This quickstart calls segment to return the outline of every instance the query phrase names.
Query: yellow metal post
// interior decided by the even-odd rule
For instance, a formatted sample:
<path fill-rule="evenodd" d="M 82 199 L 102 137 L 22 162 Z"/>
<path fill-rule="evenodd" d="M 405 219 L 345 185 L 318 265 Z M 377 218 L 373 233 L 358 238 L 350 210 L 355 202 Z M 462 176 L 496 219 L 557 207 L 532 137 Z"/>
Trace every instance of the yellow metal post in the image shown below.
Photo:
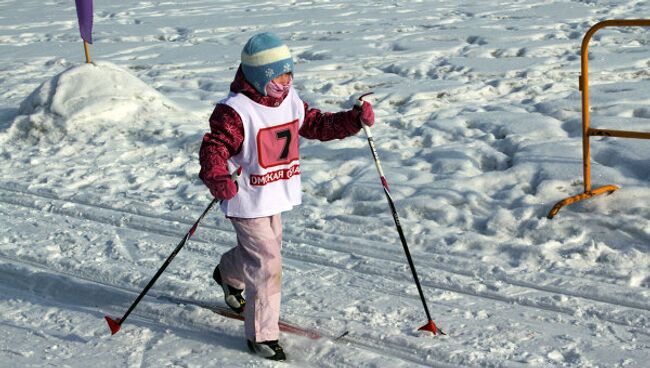
<path fill-rule="evenodd" d="M 589 29 L 583 38 L 581 48 L 581 72 L 579 84 L 582 92 L 582 114 L 583 130 L 582 128 L 583 155 L 584 192 L 580 194 L 567 198 L 555 204 L 547 216 L 550 220 L 554 217 L 562 207 L 583 200 L 605 193 L 611 193 L 620 188 L 615 185 L 608 185 L 591 190 L 590 167 L 590 136 L 606 136 L 628 138 L 650 139 L 650 133 L 622 131 L 590 128 L 589 101 L 588 62 L 588 50 L 589 42 L 595 33 L 599 30 L 606 27 L 616 27 L 639 26 L 650 27 L 650 19 L 631 19 L 629 20 L 608 20 L 602 21 L 596 24 Z"/>

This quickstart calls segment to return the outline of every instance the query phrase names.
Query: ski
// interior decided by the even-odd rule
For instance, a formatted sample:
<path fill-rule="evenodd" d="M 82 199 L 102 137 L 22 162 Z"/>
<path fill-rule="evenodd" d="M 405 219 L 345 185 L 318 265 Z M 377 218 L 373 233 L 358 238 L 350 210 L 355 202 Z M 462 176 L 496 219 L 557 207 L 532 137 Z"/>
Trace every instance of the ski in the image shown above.
<path fill-rule="evenodd" d="M 279 321 L 279 327 L 280 331 L 300 336 L 309 338 L 313 340 L 320 340 L 323 336 L 316 331 L 297 326 L 293 324 L 283 321 Z M 199 307 L 207 309 L 222 316 L 243 321 L 244 320 L 244 316 L 233 311 L 229 308 L 218 305 L 198 305 Z"/>
<path fill-rule="evenodd" d="M 184 305 L 191 305 L 205 309 L 222 316 L 233 319 L 244 321 L 244 315 L 235 312 L 228 307 L 217 304 L 211 304 L 204 302 L 168 296 L 159 295 L 157 298 Z M 308 338 L 314 340 L 318 340 L 328 336 L 326 336 L 312 329 L 304 328 L 285 321 L 279 321 L 279 327 L 280 331 Z"/>

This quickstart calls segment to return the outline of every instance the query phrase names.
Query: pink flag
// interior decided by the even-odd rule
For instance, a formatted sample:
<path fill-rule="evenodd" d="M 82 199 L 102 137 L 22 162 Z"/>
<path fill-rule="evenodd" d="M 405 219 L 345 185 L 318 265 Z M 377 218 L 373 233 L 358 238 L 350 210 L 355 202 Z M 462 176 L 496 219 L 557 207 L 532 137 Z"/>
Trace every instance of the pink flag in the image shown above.
<path fill-rule="evenodd" d="M 93 15 L 93 4 L 92 0 L 75 0 L 80 32 L 82 39 L 88 43 L 92 44 L 92 37 Z"/>

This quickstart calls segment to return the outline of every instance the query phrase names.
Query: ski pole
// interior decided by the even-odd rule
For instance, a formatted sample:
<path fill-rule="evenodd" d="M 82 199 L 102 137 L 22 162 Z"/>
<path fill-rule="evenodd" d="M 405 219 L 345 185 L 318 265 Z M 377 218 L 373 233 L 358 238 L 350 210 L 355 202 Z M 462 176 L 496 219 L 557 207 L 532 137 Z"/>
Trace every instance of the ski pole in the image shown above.
<path fill-rule="evenodd" d="M 120 330 L 121 326 L 130 314 L 135 308 L 164 271 L 186 243 L 195 232 L 200 222 L 205 216 L 214 206 L 217 203 L 221 203 L 219 199 L 214 198 L 196 221 L 188 232 L 176 247 L 173 252 L 169 255 L 163 264 L 128 309 L 122 318 L 114 319 L 107 315 L 105 318 L 113 335 Z M 241 167 L 239 170 L 232 174 L 232 178 L 235 182 L 241 173 Z"/>
<path fill-rule="evenodd" d="M 415 268 L 399 218 L 396 208 L 391 195 L 389 186 L 383 171 L 370 128 L 361 121 L 361 125 L 367 137 L 377 171 L 379 175 L 396 227 L 415 282 L 428 320 L 427 324 L 419 328 L 419 330 L 430 331 L 435 335 L 438 333 L 445 335 L 443 331 L 438 329 L 431 317 L 423 292 L 420 281 Z M 374 92 L 370 92 L 359 97 L 356 104 L 359 108 L 363 103 L 363 98 Z"/>

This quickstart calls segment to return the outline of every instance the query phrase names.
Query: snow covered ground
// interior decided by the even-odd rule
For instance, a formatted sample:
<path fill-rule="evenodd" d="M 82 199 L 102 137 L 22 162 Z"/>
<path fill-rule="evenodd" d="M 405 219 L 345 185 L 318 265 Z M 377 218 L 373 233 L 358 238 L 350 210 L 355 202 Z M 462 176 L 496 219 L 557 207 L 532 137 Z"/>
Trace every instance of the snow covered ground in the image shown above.
<path fill-rule="evenodd" d="M 284 215 L 285 237 L 282 319 L 333 335 L 349 331 L 346 341 L 314 340 L 285 334 L 281 336 L 290 360 L 277 366 L 314 367 L 403 367 L 428 366 L 647 367 L 650 353 L 650 141 L 614 138 L 592 138 L 592 185 L 618 184 L 618 192 L 565 207 L 553 221 L 545 217 L 555 202 L 583 191 L 579 76 L 581 36 L 597 21 L 618 18 L 650 18 L 650 1 L 531 0 L 523 1 L 227 1 L 209 0 L 114 2 L 95 0 L 94 65 L 85 64 L 72 0 L 0 0 L 0 367 L 64 366 L 69 367 L 273 367 L 247 353 L 241 324 L 192 305 L 179 305 L 157 295 L 221 304 L 221 294 L 209 277 L 220 255 L 235 243 L 234 232 L 219 212 L 213 211 L 116 336 L 110 336 L 103 315 L 120 317 L 211 200 L 198 177 L 198 148 L 214 103 L 224 96 L 237 67 L 242 44 L 254 33 L 271 30 L 287 40 L 295 56 L 297 90 L 313 106 L 330 112 L 350 108 L 355 95 L 372 90 L 377 122 L 374 135 L 433 317 L 448 336 L 424 336 L 416 331 L 426 320 L 363 135 L 338 142 L 301 141 L 305 204 Z M 592 127 L 650 132 L 650 28 L 601 29 L 590 45 Z"/>

